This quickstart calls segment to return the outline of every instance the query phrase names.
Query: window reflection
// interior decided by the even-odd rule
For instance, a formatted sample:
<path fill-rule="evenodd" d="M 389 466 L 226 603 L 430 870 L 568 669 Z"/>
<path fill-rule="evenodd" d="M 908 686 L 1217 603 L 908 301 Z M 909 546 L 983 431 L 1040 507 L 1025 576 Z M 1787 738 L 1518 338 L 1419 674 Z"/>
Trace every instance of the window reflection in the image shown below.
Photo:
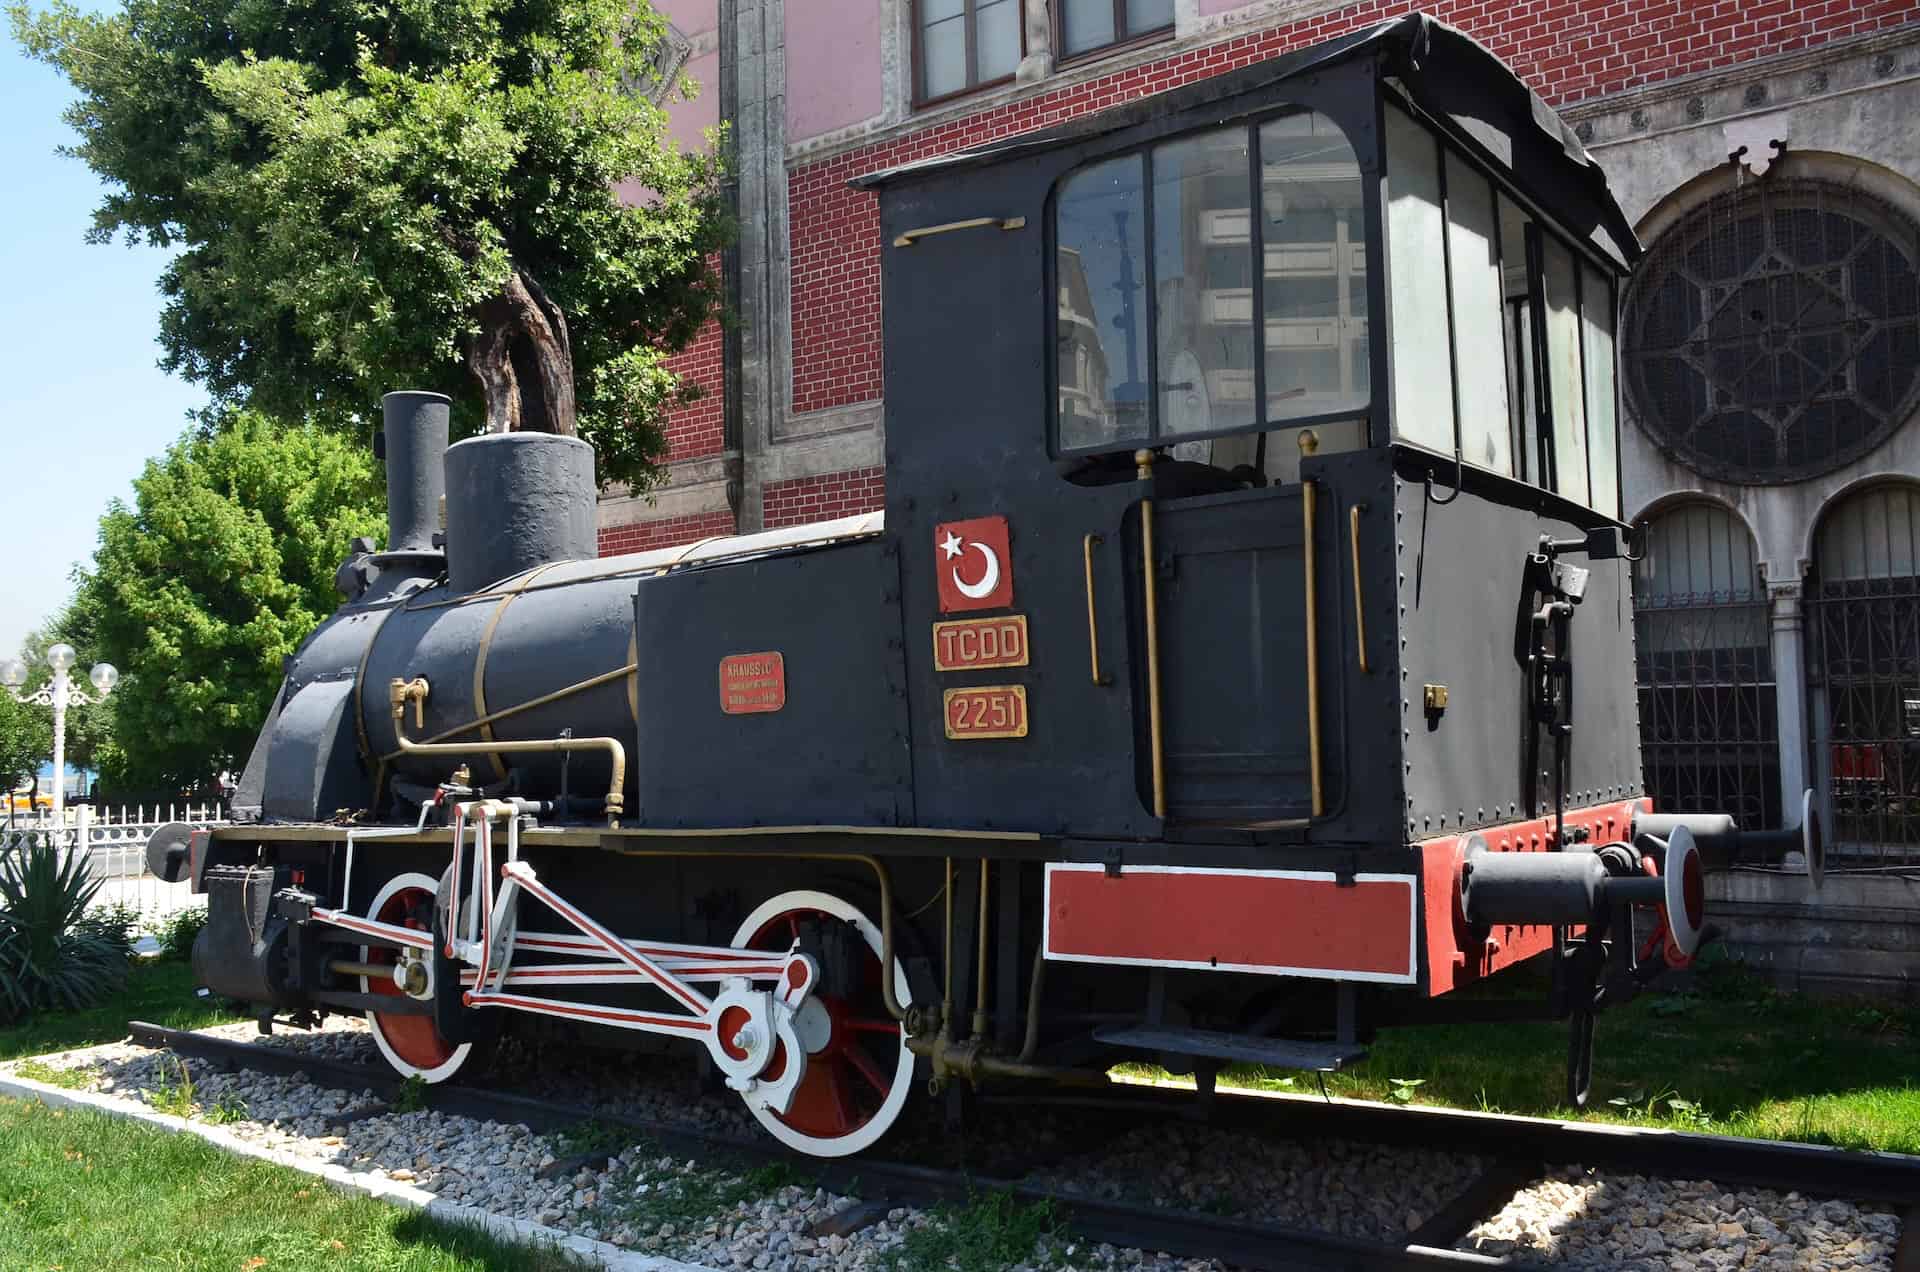
<path fill-rule="evenodd" d="M 1247 211 L 1250 180 L 1249 133 L 1244 127 L 1209 132 L 1153 151 L 1156 305 L 1161 435 L 1178 435 L 1249 426 L 1257 420 L 1252 388 L 1254 352 L 1251 249 Z"/>
<path fill-rule="evenodd" d="M 1142 377 L 1147 350 L 1145 319 L 1143 156 L 1135 155 L 1099 163 L 1076 174 L 1062 184 L 1056 203 L 1058 428 L 1061 448 L 1072 449 L 1146 437 L 1148 430 L 1147 396 Z"/>
<path fill-rule="evenodd" d="M 1365 408 L 1369 395 L 1366 274 L 1369 255 L 1358 161 L 1350 144 L 1333 120 L 1316 112 L 1302 112 L 1271 121 L 1260 129 L 1264 260 L 1266 420 L 1279 420 Z"/>

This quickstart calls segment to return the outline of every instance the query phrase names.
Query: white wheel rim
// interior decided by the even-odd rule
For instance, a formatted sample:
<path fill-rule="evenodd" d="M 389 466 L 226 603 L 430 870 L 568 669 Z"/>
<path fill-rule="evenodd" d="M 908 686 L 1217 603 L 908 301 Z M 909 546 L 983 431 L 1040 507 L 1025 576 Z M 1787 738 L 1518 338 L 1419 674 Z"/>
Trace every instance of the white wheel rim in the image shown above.
<path fill-rule="evenodd" d="M 864 1124 L 845 1135 L 832 1137 L 813 1136 L 788 1125 L 769 1109 L 751 1107 L 754 1116 L 770 1134 L 787 1146 L 814 1156 L 835 1157 L 856 1154 L 881 1139 L 897 1120 L 911 1091 L 916 1057 L 907 1047 L 904 1026 L 892 1081 L 879 1109 Z M 778 916 L 796 910 L 814 910 L 853 924 L 877 959 L 883 956 L 881 933 L 875 924 L 854 905 L 832 894 L 811 890 L 797 890 L 774 896 L 753 911 L 737 929 L 731 944 L 739 948 Z M 892 968 L 896 1001 L 904 1008 L 912 1001 L 907 979 L 896 955 Z"/>
<path fill-rule="evenodd" d="M 369 1010 L 365 1015 L 377 1047 L 390 1066 L 404 1077 L 418 1077 L 428 1084 L 440 1083 L 454 1076 L 465 1062 L 472 1049 L 472 1043 L 458 1044 L 445 1062 L 430 1068 L 423 1068 L 401 1056 L 386 1037 L 377 1013 Z M 369 918 L 377 918 L 382 909 L 395 895 L 410 888 L 421 890 L 433 896 L 438 882 L 421 873 L 408 873 L 391 878 L 376 895 L 368 910 Z M 374 992 L 370 987 L 370 978 L 361 976 L 362 993 Z M 360 953 L 363 961 L 369 959 L 371 947 L 363 946 Z"/>

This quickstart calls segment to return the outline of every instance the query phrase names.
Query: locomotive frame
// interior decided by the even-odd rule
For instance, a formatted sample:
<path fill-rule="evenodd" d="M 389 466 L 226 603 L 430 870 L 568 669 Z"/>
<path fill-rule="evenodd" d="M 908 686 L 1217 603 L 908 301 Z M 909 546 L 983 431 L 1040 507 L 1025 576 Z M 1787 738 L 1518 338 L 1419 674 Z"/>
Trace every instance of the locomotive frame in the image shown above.
<path fill-rule="evenodd" d="M 1567 448 L 1610 446 L 1615 414 L 1589 343 L 1575 353 L 1580 411 L 1554 407 L 1551 270 L 1562 255 L 1601 313 L 1639 247 L 1574 136 L 1492 56 L 1450 27 L 1416 16 L 1049 130 L 862 179 L 880 198 L 888 376 L 886 513 L 595 561 L 591 451 L 571 439 L 513 433 L 447 445 L 447 401 L 425 394 L 388 395 L 389 547 L 357 543 L 339 578 L 347 602 L 297 653 L 239 787 L 236 825 L 157 834 L 149 860 L 210 896 L 194 968 L 207 991 L 253 1004 L 259 1020 L 364 1011 L 388 1060 L 433 1082 L 474 1072 L 505 1021 L 646 1049 L 689 1041 L 771 1132 L 806 1153 L 860 1152 L 896 1122 L 919 1080 L 1099 1082 L 1115 1057 L 1146 1054 L 1211 1078 L 1236 1059 L 1325 1071 L 1352 1062 L 1385 1023 L 1488 1012 L 1453 993 L 1537 956 L 1551 959 L 1555 988 L 1532 1012 L 1570 1019 L 1569 1098 L 1586 1098 L 1594 1013 L 1692 955 L 1703 935 L 1702 863 L 1739 837 L 1727 818 L 1654 816 L 1640 786 L 1627 560 L 1636 538 L 1617 518 L 1619 480 L 1582 455 L 1577 498 Z M 1446 176 L 1457 167 L 1528 225 L 1521 254 L 1498 257 L 1507 470 L 1466 449 L 1475 414 L 1459 387 L 1487 349 L 1462 348 Z M 1434 337 L 1396 280 L 1419 264 L 1399 214 L 1440 223 L 1447 403 L 1421 399 Z M 1311 291 L 1311 253 L 1336 263 L 1340 362 L 1298 354 L 1300 326 L 1265 302 Z M 1079 378 L 1080 357 L 1106 358 L 1089 271 L 1108 270 L 1121 298 L 1128 380 Z M 1194 145 L 1242 164 L 1244 206 L 1202 207 L 1179 166 Z M 1333 251 L 1267 236 L 1338 187 Z M 1424 208 L 1394 144 L 1425 137 L 1440 191 Z M 1247 338 L 1170 348 L 1196 304 Z M 1313 169 L 1287 187 L 1263 146 L 1309 136 Z M 1203 248 L 1246 263 L 1247 287 L 1195 287 Z M 1084 188 L 1121 207 L 1112 241 L 1073 211 Z M 1246 418 L 1182 415 L 1214 390 Z M 1818 877 L 1818 826 L 1790 833 Z"/>

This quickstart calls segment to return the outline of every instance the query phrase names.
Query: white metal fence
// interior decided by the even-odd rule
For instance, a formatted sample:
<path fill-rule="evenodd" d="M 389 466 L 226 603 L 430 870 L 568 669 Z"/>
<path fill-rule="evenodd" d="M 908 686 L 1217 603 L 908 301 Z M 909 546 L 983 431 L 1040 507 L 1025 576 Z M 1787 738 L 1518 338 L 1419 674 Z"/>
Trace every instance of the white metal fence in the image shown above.
<path fill-rule="evenodd" d="M 176 820 L 203 827 L 221 824 L 224 820 L 218 807 L 198 805 L 103 807 L 83 805 L 68 809 L 58 824 L 47 811 L 0 821 L 0 857 L 30 842 L 51 838 L 69 853 L 83 853 L 91 875 L 102 882 L 90 908 L 122 905 L 139 912 L 146 927 L 197 904 L 187 881 L 168 883 L 148 872 L 144 854 L 149 837 L 163 825 Z M 154 948 L 150 939 L 142 942 L 142 949 Z"/>

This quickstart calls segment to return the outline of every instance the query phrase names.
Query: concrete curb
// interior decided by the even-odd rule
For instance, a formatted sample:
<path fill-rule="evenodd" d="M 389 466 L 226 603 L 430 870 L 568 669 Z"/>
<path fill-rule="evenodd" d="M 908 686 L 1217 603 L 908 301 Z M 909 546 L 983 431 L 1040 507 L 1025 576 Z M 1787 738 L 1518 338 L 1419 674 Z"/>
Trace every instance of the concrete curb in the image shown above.
<path fill-rule="evenodd" d="M 51 1108 L 79 1107 L 164 1130 L 191 1134 L 231 1154 L 291 1168 L 317 1178 L 339 1191 L 367 1195 L 400 1207 L 421 1210 L 438 1219 L 477 1226 L 501 1238 L 530 1246 L 556 1248 L 593 1259 L 610 1272 L 718 1272 L 722 1269 L 643 1254 L 539 1224 L 441 1200 L 432 1193 L 404 1183 L 253 1144 L 220 1127 L 159 1113 L 137 1101 L 97 1093 L 71 1090 L 10 1074 L 0 1074 L 0 1096 L 36 1101 Z"/>

